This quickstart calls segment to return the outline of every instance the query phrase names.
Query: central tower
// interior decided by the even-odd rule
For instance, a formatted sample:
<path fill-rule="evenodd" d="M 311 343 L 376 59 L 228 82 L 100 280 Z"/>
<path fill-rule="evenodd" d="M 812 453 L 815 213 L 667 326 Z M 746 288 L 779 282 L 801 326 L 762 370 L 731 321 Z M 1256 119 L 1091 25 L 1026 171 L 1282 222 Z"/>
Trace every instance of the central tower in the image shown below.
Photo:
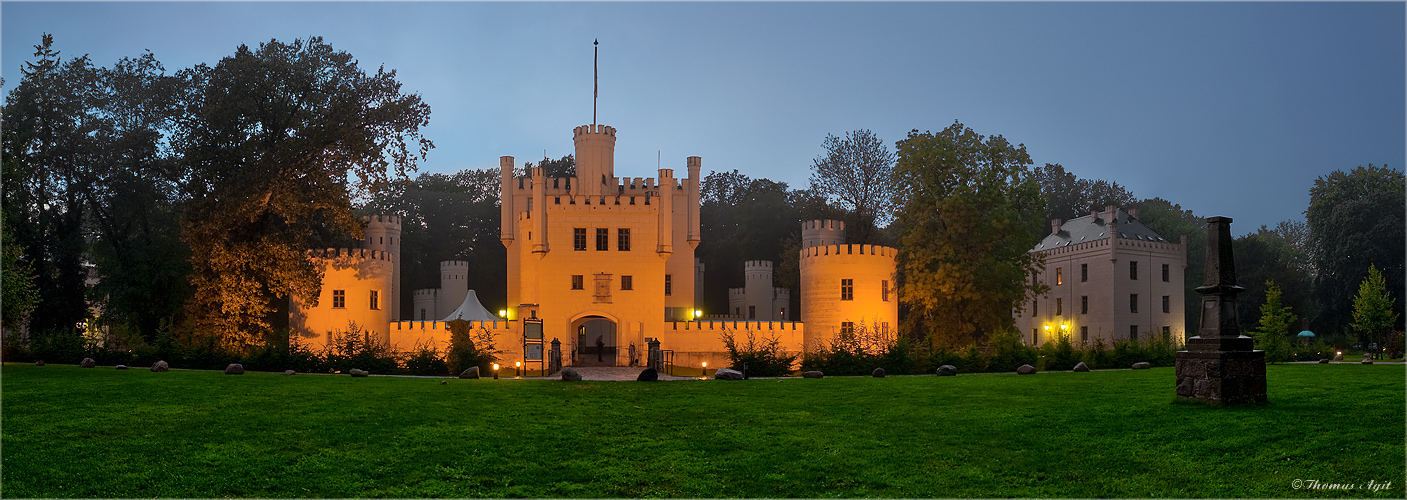
<path fill-rule="evenodd" d="M 594 124 L 575 127 L 574 133 L 576 172 L 580 187 L 579 195 L 598 196 L 606 194 L 615 195 L 616 193 L 605 193 L 605 188 L 608 184 L 614 184 L 614 148 L 616 140 L 616 129 L 610 126 Z"/>

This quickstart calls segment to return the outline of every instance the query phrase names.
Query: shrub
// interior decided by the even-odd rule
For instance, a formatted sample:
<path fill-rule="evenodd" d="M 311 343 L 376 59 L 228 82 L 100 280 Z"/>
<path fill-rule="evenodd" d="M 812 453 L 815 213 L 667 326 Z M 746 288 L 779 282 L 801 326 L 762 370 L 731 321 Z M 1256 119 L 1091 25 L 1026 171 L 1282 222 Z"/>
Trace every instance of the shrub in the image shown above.
<path fill-rule="evenodd" d="M 1015 371 L 1020 366 L 1025 364 L 1036 365 L 1038 358 L 1036 349 L 1023 343 L 1019 333 L 1014 330 L 1002 330 L 991 337 L 991 346 L 993 353 L 987 364 L 988 370 L 999 372 Z"/>
<path fill-rule="evenodd" d="M 349 323 L 349 328 L 344 332 L 335 330 L 327 334 L 328 341 L 323 353 L 323 364 L 321 368 L 346 372 L 353 368 L 365 370 L 372 373 L 385 374 L 394 373 L 397 368 L 397 364 L 388 345 L 372 337 L 370 333 L 364 332 L 354 323 Z"/>
<path fill-rule="evenodd" d="M 748 376 L 782 376 L 792 372 L 792 366 L 798 356 L 784 351 L 778 338 L 774 337 L 760 341 L 756 338 L 756 334 L 749 330 L 746 334 L 746 342 L 740 344 L 733 331 L 726 329 L 719 335 L 729 353 L 730 364 L 733 369 L 742 371 L 745 364 Z"/>
<path fill-rule="evenodd" d="M 876 368 L 883 367 L 888 372 L 903 373 L 897 370 L 904 369 L 913 370 L 912 358 L 908 353 L 908 343 L 904 342 L 901 353 L 896 347 L 900 344 L 889 332 L 868 326 L 861 323 L 852 331 L 843 331 L 832 340 L 813 353 L 807 353 L 802 360 L 801 367 L 803 371 L 816 370 L 822 371 L 828 375 L 868 375 Z M 886 361 L 897 362 L 903 365 L 894 369 L 884 365 Z"/>
<path fill-rule="evenodd" d="M 1087 348 L 1083 354 L 1084 362 L 1093 369 L 1103 369 L 1112 368 L 1116 366 L 1113 358 L 1102 338 L 1097 338 L 1092 345 Z"/>
<path fill-rule="evenodd" d="M 404 372 L 413 375 L 455 375 L 450 370 L 444 358 L 433 344 L 422 344 L 417 342 L 409 354 L 404 356 L 401 362 Z"/>
<path fill-rule="evenodd" d="M 1082 353 L 1074 349 L 1068 336 L 1062 335 L 1057 341 L 1045 343 L 1040 350 L 1040 354 L 1043 365 L 1042 370 L 1056 370 L 1063 371 L 1070 370 L 1081 361 Z"/>
<path fill-rule="evenodd" d="M 491 364 L 498 360 L 497 355 L 501 353 L 495 347 L 492 333 L 485 328 L 473 329 L 468 321 L 460 320 L 447 322 L 446 327 L 451 332 L 450 346 L 445 359 L 450 374 L 458 374 L 472 366 L 478 366 L 482 372 L 487 373 L 491 368 Z"/>
<path fill-rule="evenodd" d="M 955 365 L 959 372 L 968 373 L 978 373 L 988 371 L 988 364 L 987 359 L 982 350 L 977 344 L 971 344 Z"/>
<path fill-rule="evenodd" d="M 1170 339 L 1165 339 L 1160 336 L 1157 336 L 1150 339 L 1143 347 L 1144 361 L 1149 362 L 1153 366 L 1173 366 L 1175 363 L 1175 357 L 1177 349 L 1172 343 Z"/>

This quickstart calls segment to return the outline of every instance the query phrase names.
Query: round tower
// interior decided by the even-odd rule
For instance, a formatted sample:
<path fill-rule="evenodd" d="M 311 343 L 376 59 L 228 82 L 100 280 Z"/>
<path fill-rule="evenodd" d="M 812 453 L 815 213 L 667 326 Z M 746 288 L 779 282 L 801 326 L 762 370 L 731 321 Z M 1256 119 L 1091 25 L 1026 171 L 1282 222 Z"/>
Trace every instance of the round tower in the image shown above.
<path fill-rule="evenodd" d="M 400 242 L 402 227 L 402 219 L 398 216 L 377 214 L 361 217 L 365 225 L 363 247 L 369 249 L 387 253 L 391 264 L 391 286 L 389 290 L 389 296 L 385 299 L 390 318 L 397 320 L 401 319 L 401 306 L 400 253 Z"/>
<path fill-rule="evenodd" d="M 598 196 L 603 194 L 603 187 L 614 178 L 614 150 L 616 139 L 616 128 L 603 125 L 585 125 L 574 128 L 574 133 L 576 173 L 582 194 L 589 196 Z"/>
<path fill-rule="evenodd" d="M 772 310 L 774 294 L 773 277 L 773 263 L 769 261 L 745 261 L 745 287 L 746 301 L 745 306 L 750 309 L 743 311 L 745 318 L 766 321 L 776 320 L 775 315 Z M 749 314 L 749 310 L 755 312 L 755 314 Z"/>
<path fill-rule="evenodd" d="M 441 284 L 436 301 L 437 315 L 442 319 L 456 309 L 463 301 L 467 295 L 468 289 L 468 272 L 469 264 L 465 261 L 444 261 L 440 263 L 441 277 Z"/>
<path fill-rule="evenodd" d="M 437 301 L 438 289 L 418 289 L 413 292 L 413 305 L 414 309 L 411 315 L 411 320 L 416 321 L 435 321 L 442 318 L 437 309 Z M 451 311 L 445 311 L 446 314 Z"/>
<path fill-rule="evenodd" d="M 812 220 L 803 222 L 802 237 L 802 249 L 816 246 L 845 244 L 844 222 L 836 220 Z"/>
<path fill-rule="evenodd" d="M 800 319 L 807 323 L 803 341 L 806 349 L 811 350 L 822 346 L 847 329 L 857 334 L 893 339 L 897 335 L 898 315 L 898 300 L 894 282 L 897 250 L 891 247 L 859 244 L 827 243 L 831 241 L 843 241 L 843 225 L 838 221 L 811 221 L 804 223 L 805 238 L 825 244 L 810 245 L 800 250 Z"/>

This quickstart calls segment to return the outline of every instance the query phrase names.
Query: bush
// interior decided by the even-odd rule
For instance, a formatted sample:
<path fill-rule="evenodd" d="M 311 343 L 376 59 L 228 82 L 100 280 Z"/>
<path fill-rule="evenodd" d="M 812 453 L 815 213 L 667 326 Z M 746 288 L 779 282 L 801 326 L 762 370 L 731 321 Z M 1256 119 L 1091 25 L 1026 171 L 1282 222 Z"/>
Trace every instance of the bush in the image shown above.
<path fill-rule="evenodd" d="M 1091 369 L 1106 369 L 1116 367 L 1113 357 L 1109 351 L 1103 339 L 1097 338 L 1093 344 L 1083 352 L 1083 360 Z"/>
<path fill-rule="evenodd" d="M 1036 349 L 1023 343 L 1019 333 L 1014 330 L 1003 330 L 992 336 L 991 343 L 993 353 L 987 364 L 988 370 L 998 372 L 1014 371 L 1023 364 L 1035 365 L 1039 359 Z"/>
<path fill-rule="evenodd" d="M 372 337 L 370 333 L 363 332 L 355 323 L 350 323 L 347 331 L 333 331 L 328 333 L 328 342 L 323 352 L 323 365 L 319 368 L 344 372 L 356 368 L 379 374 L 390 374 L 396 372 L 397 364 L 388 345 Z"/>
<path fill-rule="evenodd" d="M 886 372 L 895 373 L 911 373 L 915 366 L 907 342 L 899 343 L 888 332 L 859 323 L 854 331 L 840 333 L 827 345 L 823 345 L 817 352 L 805 354 L 800 367 L 803 371 L 818 370 L 828 375 L 868 375 L 876 368 L 885 368 Z M 898 363 L 892 369 L 884 363 Z"/>
<path fill-rule="evenodd" d="M 450 375 L 456 375 L 472 366 L 478 366 L 481 372 L 486 373 L 491 369 L 491 365 L 498 360 L 497 355 L 501 353 L 495 348 L 492 333 L 485 328 L 473 329 L 468 321 L 460 320 L 456 320 L 446 323 L 446 328 L 451 332 L 450 345 L 445 361 Z"/>
<path fill-rule="evenodd" d="M 423 344 L 417 343 L 408 355 L 401 360 L 404 373 L 415 375 L 457 375 L 451 372 L 448 365 L 433 344 Z"/>
<path fill-rule="evenodd" d="M 740 345 L 733 331 L 725 329 L 720 336 L 729 354 L 731 368 L 742 372 L 745 364 L 748 376 L 782 376 L 792 372 L 792 366 L 799 355 L 786 353 L 782 348 L 780 340 L 776 336 L 759 342 L 755 333 L 749 330 L 746 334 L 746 342 Z"/>
<path fill-rule="evenodd" d="M 1149 362 L 1153 366 L 1173 366 L 1175 363 L 1175 359 L 1177 348 L 1173 346 L 1171 340 L 1157 336 L 1148 341 L 1143 347 L 1144 361 Z"/>
<path fill-rule="evenodd" d="M 1071 369 L 1081 361 L 1082 353 L 1074 349 L 1068 337 L 1061 335 L 1057 341 L 1045 343 L 1040 350 L 1040 354 L 1043 366 L 1041 370 L 1066 371 Z"/>

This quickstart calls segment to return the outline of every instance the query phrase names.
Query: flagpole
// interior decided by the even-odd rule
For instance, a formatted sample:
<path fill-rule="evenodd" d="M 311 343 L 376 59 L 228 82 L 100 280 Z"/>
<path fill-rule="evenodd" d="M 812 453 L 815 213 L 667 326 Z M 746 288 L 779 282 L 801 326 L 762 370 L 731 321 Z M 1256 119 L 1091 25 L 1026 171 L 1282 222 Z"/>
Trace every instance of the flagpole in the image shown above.
<path fill-rule="evenodd" d="M 593 126 L 597 125 L 597 106 L 596 101 L 599 95 L 598 70 L 599 48 L 599 39 L 595 39 L 593 43 L 593 99 Z"/>

